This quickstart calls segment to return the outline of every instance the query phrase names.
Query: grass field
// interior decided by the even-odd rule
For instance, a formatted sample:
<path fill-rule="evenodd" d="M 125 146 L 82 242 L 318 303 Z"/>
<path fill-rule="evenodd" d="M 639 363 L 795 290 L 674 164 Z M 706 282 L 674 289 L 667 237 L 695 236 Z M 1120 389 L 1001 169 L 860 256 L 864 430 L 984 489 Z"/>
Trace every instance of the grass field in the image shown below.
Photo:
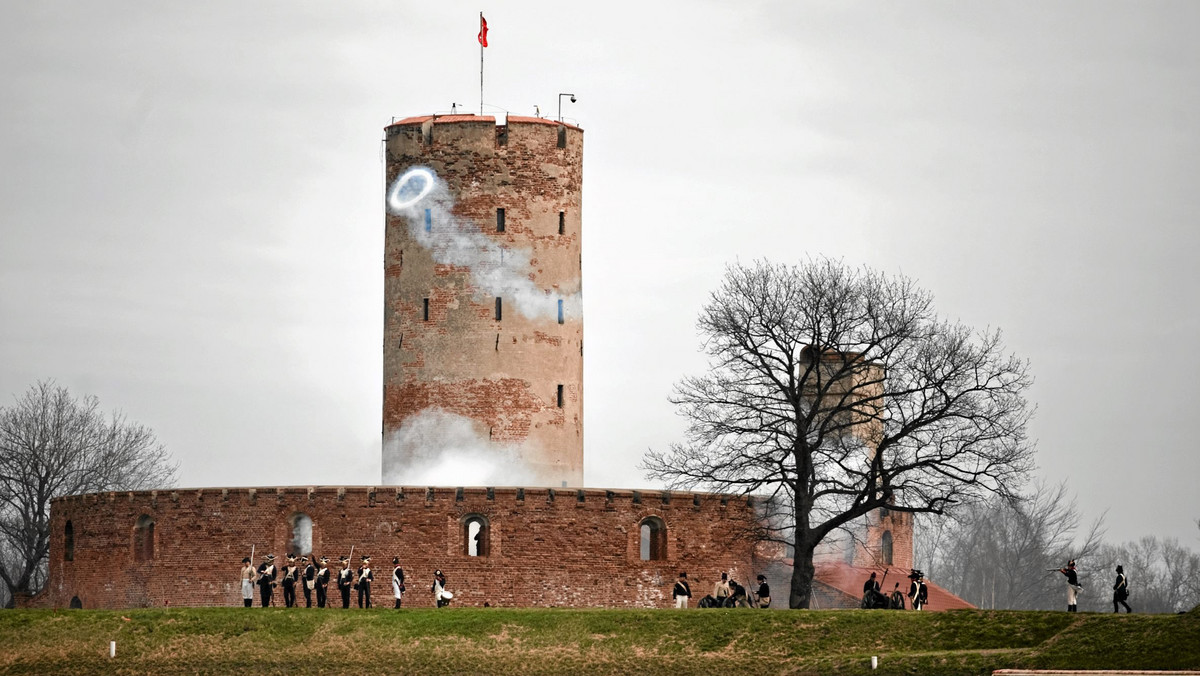
<path fill-rule="evenodd" d="M 1000 667 L 1077 668 L 1200 669 L 1200 610 L 1183 615 L 1069 614 L 1062 612 L 965 611 L 941 612 L 847 611 L 473 609 L 337 610 L 212 608 L 109 611 L 0 610 L 0 673 L 163 674 L 659 674 L 987 674 Z M 879 656 L 879 670 L 870 673 L 870 656 Z M 107 657 L 111 640 L 117 641 L 117 658 Z"/>

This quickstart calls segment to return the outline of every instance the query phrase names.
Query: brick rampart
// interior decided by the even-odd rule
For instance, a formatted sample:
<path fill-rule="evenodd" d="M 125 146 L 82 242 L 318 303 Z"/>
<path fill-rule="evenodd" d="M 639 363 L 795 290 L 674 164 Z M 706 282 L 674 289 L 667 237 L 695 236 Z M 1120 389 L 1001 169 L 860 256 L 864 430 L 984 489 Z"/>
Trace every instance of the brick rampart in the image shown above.
<path fill-rule="evenodd" d="M 205 489 L 90 494 L 60 498 L 52 503 L 49 581 L 29 606 L 67 608 L 76 597 L 85 609 L 157 606 L 240 606 L 239 563 L 255 547 L 256 559 L 273 552 L 279 564 L 291 549 L 293 518 L 302 513 L 312 519 L 312 551 L 331 558 L 331 567 L 354 546 L 355 567 L 360 554 L 370 555 L 376 575 L 375 599 L 390 606 L 391 557 L 399 556 L 407 577 L 406 605 L 432 606 L 432 571 L 442 569 L 459 605 L 659 607 L 670 605 L 671 585 L 681 569 L 689 573 L 697 599 L 706 593 L 721 570 L 733 570 L 741 579 L 751 574 L 751 544 L 730 539 L 735 525 L 753 517 L 754 507 L 745 499 L 712 494 L 531 488 L 436 488 L 392 487 L 310 487 Z M 666 527 L 660 560 L 641 560 L 641 523 L 654 516 Z M 474 516 L 487 520 L 487 556 L 467 556 L 466 520 Z"/>

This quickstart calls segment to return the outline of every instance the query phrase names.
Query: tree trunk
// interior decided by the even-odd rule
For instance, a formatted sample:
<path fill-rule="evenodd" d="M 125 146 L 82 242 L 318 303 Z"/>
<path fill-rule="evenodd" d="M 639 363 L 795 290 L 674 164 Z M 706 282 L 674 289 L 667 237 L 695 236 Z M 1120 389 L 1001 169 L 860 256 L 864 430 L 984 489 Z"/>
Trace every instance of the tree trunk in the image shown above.
<path fill-rule="evenodd" d="M 793 609 L 806 609 L 810 607 L 813 589 L 813 582 L 815 571 L 813 560 L 815 545 L 807 545 L 799 542 L 795 548 L 794 560 L 789 599 L 789 607 Z"/>

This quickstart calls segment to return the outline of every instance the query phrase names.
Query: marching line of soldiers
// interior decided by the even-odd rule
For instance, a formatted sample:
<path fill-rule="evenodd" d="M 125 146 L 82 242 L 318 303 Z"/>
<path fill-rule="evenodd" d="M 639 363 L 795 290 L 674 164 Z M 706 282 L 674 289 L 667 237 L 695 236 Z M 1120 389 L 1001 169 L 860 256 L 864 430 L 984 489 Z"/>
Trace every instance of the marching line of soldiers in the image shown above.
<path fill-rule="evenodd" d="M 287 555 L 287 565 L 282 568 L 276 567 L 274 554 L 266 554 L 257 569 L 249 557 L 243 558 L 240 578 L 240 583 L 244 607 L 253 607 L 254 586 L 259 588 L 261 607 L 273 606 L 275 587 L 282 587 L 284 605 L 289 608 L 298 606 L 295 585 L 299 584 L 304 597 L 305 607 L 312 607 L 312 597 L 315 590 L 317 608 L 325 608 L 328 600 L 328 588 L 332 577 L 327 556 L 311 560 L 308 556 Z M 352 569 L 350 557 L 344 556 L 339 557 L 340 568 L 337 574 L 336 583 L 343 609 L 350 608 L 352 591 L 357 591 L 357 604 L 359 608 L 372 608 L 372 586 L 375 579 L 370 556 L 362 555 L 357 569 Z M 392 587 L 395 609 L 401 608 L 405 588 L 405 575 L 397 556 L 393 558 Z M 453 596 L 446 588 L 446 578 L 439 569 L 434 575 L 433 591 L 436 608 L 448 606 Z"/>

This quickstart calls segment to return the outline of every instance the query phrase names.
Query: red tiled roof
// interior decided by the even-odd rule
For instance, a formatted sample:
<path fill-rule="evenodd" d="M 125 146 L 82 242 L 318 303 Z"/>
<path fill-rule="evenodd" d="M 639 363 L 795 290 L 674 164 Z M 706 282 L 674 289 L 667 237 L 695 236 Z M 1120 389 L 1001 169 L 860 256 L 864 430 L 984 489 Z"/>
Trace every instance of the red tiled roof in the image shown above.
<path fill-rule="evenodd" d="M 815 601 L 825 603 L 824 608 L 858 608 L 861 600 L 863 585 L 873 571 L 881 581 L 881 589 L 886 594 L 890 594 L 896 582 L 900 583 L 901 590 L 907 594 L 908 584 L 906 573 L 900 570 L 888 570 L 884 579 L 885 568 L 861 568 L 838 562 L 827 562 L 815 564 Z M 927 579 L 928 600 L 924 610 L 937 611 L 974 608 L 974 606 Z"/>

